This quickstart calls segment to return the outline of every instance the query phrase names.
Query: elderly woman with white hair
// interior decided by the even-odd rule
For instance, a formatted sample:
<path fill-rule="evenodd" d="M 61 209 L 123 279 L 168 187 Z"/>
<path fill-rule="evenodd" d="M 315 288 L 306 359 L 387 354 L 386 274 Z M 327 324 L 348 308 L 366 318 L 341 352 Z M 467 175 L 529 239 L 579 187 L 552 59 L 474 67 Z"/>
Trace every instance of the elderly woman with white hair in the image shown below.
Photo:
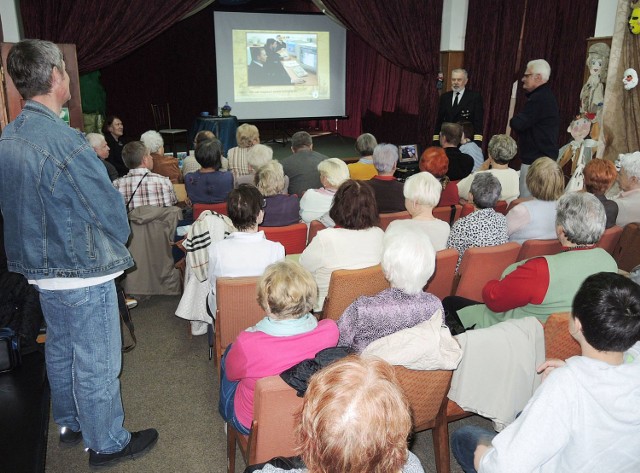
<path fill-rule="evenodd" d="M 640 222 L 640 150 L 632 153 L 622 154 L 619 160 L 621 167 L 617 178 L 619 187 L 621 191 L 615 198 L 611 199 L 618 204 L 618 215 L 615 223 L 621 227 L 633 222 Z"/>
<path fill-rule="evenodd" d="M 599 272 L 617 272 L 617 264 L 610 254 L 596 246 L 605 230 L 606 218 L 604 207 L 598 199 L 590 193 L 574 192 L 562 196 L 557 202 L 556 234 L 565 251 L 558 254 L 533 258 L 513 264 L 506 269 L 500 279 L 489 281 L 483 289 L 483 303 L 453 296 L 443 299 L 448 322 L 455 321 L 455 314 L 463 328 L 484 328 L 509 319 L 517 319 L 532 316 L 544 323 L 552 313 L 569 312 L 573 298 L 583 281 L 588 277 Z"/>
<path fill-rule="evenodd" d="M 350 176 L 348 167 L 341 159 L 335 158 L 330 158 L 319 163 L 317 167 L 323 187 L 318 189 L 310 189 L 305 192 L 300 202 L 300 218 L 306 223 L 316 220 L 328 213 L 331 207 L 335 193 L 342 183 L 346 181 Z"/>
<path fill-rule="evenodd" d="M 394 232 L 401 232 L 411 228 L 417 229 L 428 238 L 436 251 L 444 250 L 450 233 L 449 224 L 433 216 L 433 210 L 437 205 L 440 199 L 442 188 L 441 182 L 428 172 L 422 172 L 409 177 L 405 182 L 403 192 L 405 199 L 405 205 L 412 218 L 408 219 L 398 219 L 391 222 L 384 234 L 389 235 Z"/>
<path fill-rule="evenodd" d="M 340 333 L 339 345 L 349 347 L 360 353 L 371 343 L 378 339 L 411 327 L 428 320 L 442 307 L 440 300 L 432 294 L 422 291 L 435 270 L 435 251 L 429 240 L 418 229 L 408 228 L 402 232 L 394 232 L 385 236 L 381 263 L 383 271 L 391 286 L 373 296 L 361 296 L 348 307 L 337 322 Z"/>
<path fill-rule="evenodd" d="M 169 178 L 172 183 L 174 184 L 183 182 L 183 177 L 177 159 L 172 156 L 166 156 L 164 153 L 164 142 L 162 136 L 157 131 L 149 130 L 141 135 L 140 140 L 149 150 L 153 160 L 153 172 Z"/>
<path fill-rule="evenodd" d="M 296 195 L 282 194 L 285 190 L 285 178 L 282 165 L 277 161 L 273 160 L 260 167 L 255 175 L 255 185 L 261 193 L 265 199 L 264 218 L 261 226 L 285 226 L 294 224 L 299 222 L 299 201 Z"/>
<path fill-rule="evenodd" d="M 368 181 L 374 191 L 379 213 L 388 213 L 401 212 L 406 210 L 403 192 L 403 183 L 395 179 L 394 174 L 399 156 L 398 148 L 394 145 L 390 144 L 379 144 L 374 148 L 373 157 L 373 162 L 379 174 Z"/>

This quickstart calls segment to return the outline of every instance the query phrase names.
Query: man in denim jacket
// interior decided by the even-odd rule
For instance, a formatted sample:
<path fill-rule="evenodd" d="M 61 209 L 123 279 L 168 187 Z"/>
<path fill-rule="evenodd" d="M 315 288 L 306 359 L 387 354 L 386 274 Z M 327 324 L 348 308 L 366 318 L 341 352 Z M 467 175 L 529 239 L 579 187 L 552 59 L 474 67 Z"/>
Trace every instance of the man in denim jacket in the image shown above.
<path fill-rule="evenodd" d="M 22 274 L 37 288 L 47 325 L 46 360 L 55 422 L 61 426 L 60 442 L 74 444 L 82 440 L 90 450 L 90 465 L 105 465 L 141 454 L 155 444 L 159 433 L 153 429 L 132 433 L 123 428 L 124 415 L 118 378 L 121 368 L 121 340 L 117 300 L 114 279 L 134 263 L 125 245 L 129 234 L 128 220 L 121 196 L 113 187 L 102 164 L 82 134 L 68 126 L 59 116 L 62 105 L 70 99 L 69 80 L 62 54 L 55 44 L 39 40 L 25 40 L 16 44 L 8 54 L 7 71 L 26 102 L 20 115 L 4 129 L 0 141 L 0 204 L 4 218 L 5 242 L 9 270 Z"/>

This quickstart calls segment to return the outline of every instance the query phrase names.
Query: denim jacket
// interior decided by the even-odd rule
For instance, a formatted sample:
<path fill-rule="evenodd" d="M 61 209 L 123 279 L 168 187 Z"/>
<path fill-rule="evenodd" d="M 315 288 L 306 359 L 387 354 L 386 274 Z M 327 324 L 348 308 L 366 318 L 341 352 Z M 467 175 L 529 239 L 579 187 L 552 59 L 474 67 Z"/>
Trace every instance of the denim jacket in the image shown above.
<path fill-rule="evenodd" d="M 125 245 L 130 232 L 123 198 L 111 184 L 104 166 L 82 134 L 69 126 L 44 105 L 28 100 L 21 114 L 4 129 L 0 141 L 0 205 L 4 219 L 5 245 L 9 270 L 22 274 L 29 279 L 101 277 L 124 270 L 133 265 L 133 261 Z"/>

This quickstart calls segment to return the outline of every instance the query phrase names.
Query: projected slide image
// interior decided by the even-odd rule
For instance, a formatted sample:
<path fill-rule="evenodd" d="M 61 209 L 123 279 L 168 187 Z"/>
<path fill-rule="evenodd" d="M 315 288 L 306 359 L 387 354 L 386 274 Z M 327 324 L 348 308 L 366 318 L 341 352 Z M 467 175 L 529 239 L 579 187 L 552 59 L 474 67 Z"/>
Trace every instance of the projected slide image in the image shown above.
<path fill-rule="evenodd" d="M 321 32 L 262 31 L 257 30 L 233 30 L 234 98 L 235 102 L 268 101 L 283 101 L 318 100 L 330 98 L 329 34 Z"/>

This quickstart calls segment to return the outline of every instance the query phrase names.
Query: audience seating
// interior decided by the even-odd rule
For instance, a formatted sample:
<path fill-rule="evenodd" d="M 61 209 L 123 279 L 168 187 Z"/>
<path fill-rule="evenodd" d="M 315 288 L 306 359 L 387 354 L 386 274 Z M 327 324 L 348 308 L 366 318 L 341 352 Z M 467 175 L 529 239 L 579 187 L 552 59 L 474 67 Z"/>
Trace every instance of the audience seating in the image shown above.
<path fill-rule="evenodd" d="M 305 223 L 297 223 L 292 225 L 276 227 L 259 227 L 260 230 L 264 231 L 265 237 L 269 240 L 279 242 L 284 246 L 286 255 L 299 254 L 303 252 L 306 246 L 307 234 L 307 227 Z"/>
<path fill-rule="evenodd" d="M 503 200 L 499 200 L 496 204 L 494 208 L 495 211 L 504 215 L 508 214 L 507 213 L 508 205 L 507 201 Z"/>
<path fill-rule="evenodd" d="M 625 226 L 617 244 L 613 252 L 613 256 L 618 264 L 619 269 L 629 272 L 635 267 L 640 265 L 640 223 L 630 223 Z"/>
<path fill-rule="evenodd" d="M 495 211 L 504 215 L 506 215 L 508 206 L 507 202 L 503 200 L 499 200 L 496 204 L 494 208 Z M 462 207 L 460 218 L 465 217 L 472 213 L 475 209 L 474 205 L 470 203 L 465 203 Z"/>
<path fill-rule="evenodd" d="M 569 332 L 569 323 L 570 313 L 567 312 L 551 314 L 544 325 L 545 351 L 545 355 L 547 359 L 554 358 L 564 360 L 570 357 L 581 354 L 581 348 L 577 341 L 573 338 Z"/>
<path fill-rule="evenodd" d="M 435 295 L 441 300 L 452 294 L 452 289 L 458 257 L 458 251 L 450 248 L 436 252 L 436 266 L 434 274 L 423 290 Z"/>
<path fill-rule="evenodd" d="M 596 246 L 605 250 L 612 255 L 617 245 L 623 231 L 622 227 L 615 225 L 607 229 L 606 229 L 600 240 Z"/>
<path fill-rule="evenodd" d="M 321 222 L 317 220 L 314 220 L 310 222 L 308 232 L 307 241 L 307 245 L 309 245 L 315 236 L 319 231 L 324 229 L 327 228 Z"/>
<path fill-rule="evenodd" d="M 462 205 L 456 204 L 457 205 L 437 207 L 433 209 L 432 213 L 434 217 L 446 222 L 451 225 L 460 217 L 462 210 Z"/>
<path fill-rule="evenodd" d="M 550 255 L 554 255 L 560 253 L 562 250 L 562 246 L 558 239 L 550 239 L 548 240 L 526 240 L 522 245 L 519 253 L 517 259 L 519 261 L 539 256 Z"/>
<path fill-rule="evenodd" d="M 235 473 L 236 442 L 239 446 L 247 466 L 266 462 L 275 457 L 280 456 L 288 457 L 296 455 L 295 446 L 295 430 L 296 426 L 294 414 L 302 406 L 303 398 L 297 397 L 295 390 L 288 385 L 278 376 L 272 376 L 258 380 L 255 387 L 254 400 L 254 418 L 249 436 L 241 435 L 231 424 L 227 424 L 227 473 Z"/>
<path fill-rule="evenodd" d="M 254 325 L 264 317 L 264 311 L 257 302 L 257 284 L 259 277 L 241 277 L 235 278 L 221 277 L 216 279 L 216 301 L 217 305 L 215 321 L 215 362 L 219 371 L 221 358 L 227 346 L 235 340 L 239 333 L 249 327 Z"/>
<path fill-rule="evenodd" d="M 327 297 L 325 299 L 321 318 L 326 319 L 338 320 L 348 306 L 360 296 L 365 295 L 374 295 L 390 286 L 384 275 L 380 265 L 376 265 L 371 267 L 353 270 L 335 270 L 331 275 Z"/>
<path fill-rule="evenodd" d="M 227 205 L 226 201 L 221 203 L 209 204 L 205 204 L 197 203 L 193 204 L 193 221 L 197 220 L 201 213 L 206 210 L 214 211 L 220 214 L 227 215 Z"/>
<path fill-rule="evenodd" d="M 448 429 L 445 414 L 448 399 L 447 394 L 451 385 L 452 371 L 442 371 L 444 370 L 428 371 L 409 370 L 401 366 L 394 366 L 398 382 L 408 399 L 413 419 L 413 431 L 418 432 L 433 429 L 433 442 L 437 473 L 449 473 L 450 467 L 450 458 L 448 440 Z"/>
<path fill-rule="evenodd" d="M 186 202 L 188 196 L 187 196 L 185 184 L 181 183 L 175 183 L 171 185 L 173 185 L 174 193 L 176 194 L 177 200 L 179 203 Z"/>
<path fill-rule="evenodd" d="M 523 201 L 532 200 L 532 198 L 530 197 L 525 197 L 523 198 L 518 198 L 510 202 L 507 208 L 506 213 L 508 213 L 512 209 Z"/>
<path fill-rule="evenodd" d="M 470 248 L 465 251 L 460 265 L 458 271 L 457 286 L 454 279 L 454 295 L 477 301 L 482 301 L 482 289 L 488 281 L 495 279 L 499 279 L 505 269 L 516 261 L 520 248 L 518 243 L 511 242 L 501 245 L 488 247 Z"/>
<path fill-rule="evenodd" d="M 390 223 L 395 220 L 407 219 L 411 219 L 411 216 L 408 211 L 404 211 L 400 212 L 388 213 L 382 213 L 378 215 L 380 220 L 379 227 L 385 232 Z"/>

